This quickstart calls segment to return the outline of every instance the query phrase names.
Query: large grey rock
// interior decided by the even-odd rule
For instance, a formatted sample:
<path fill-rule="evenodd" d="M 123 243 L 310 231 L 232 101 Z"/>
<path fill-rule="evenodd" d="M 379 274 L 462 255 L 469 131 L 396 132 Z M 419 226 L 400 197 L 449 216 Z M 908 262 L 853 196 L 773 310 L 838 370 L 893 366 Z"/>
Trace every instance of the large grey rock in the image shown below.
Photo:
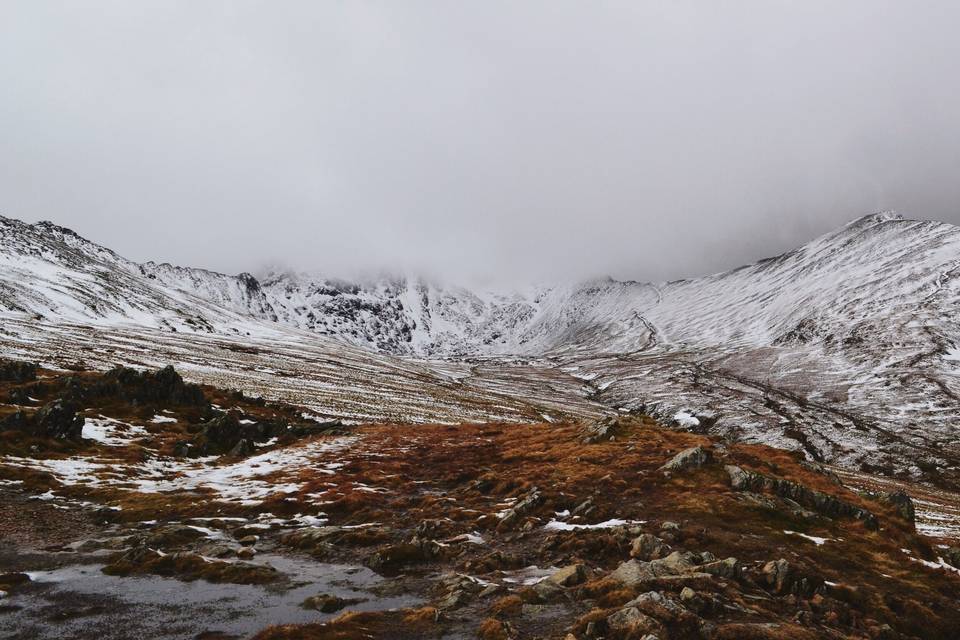
<path fill-rule="evenodd" d="M 712 455 L 710 451 L 701 446 L 697 446 L 684 450 L 677 454 L 669 461 L 658 469 L 661 471 L 680 471 L 699 468 L 708 463 L 712 460 Z"/>
<path fill-rule="evenodd" d="M 635 586 L 649 580 L 656 578 L 656 574 L 651 570 L 648 562 L 643 562 L 633 559 L 621 563 L 616 570 L 611 573 L 609 577 L 626 586 Z"/>

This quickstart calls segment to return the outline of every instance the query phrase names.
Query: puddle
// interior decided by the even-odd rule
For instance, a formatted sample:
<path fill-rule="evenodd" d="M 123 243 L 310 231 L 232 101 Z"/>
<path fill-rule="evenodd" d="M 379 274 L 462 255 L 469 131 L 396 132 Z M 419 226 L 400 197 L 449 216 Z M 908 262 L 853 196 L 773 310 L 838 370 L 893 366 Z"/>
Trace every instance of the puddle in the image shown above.
<path fill-rule="evenodd" d="M 7 640 L 65 638 L 107 640 L 140 637 L 155 639 L 191 639 L 201 632 L 214 632 L 247 637 L 269 625 L 323 621 L 339 614 L 326 614 L 301 608 L 300 603 L 307 597 L 323 593 L 349 598 L 364 598 L 368 601 L 349 606 L 349 610 L 368 611 L 414 606 L 422 602 L 414 596 L 379 597 L 367 591 L 385 580 L 365 567 L 321 563 L 302 558 L 263 554 L 256 562 L 269 564 L 291 577 L 292 587 L 216 584 L 203 581 L 185 582 L 158 576 L 116 577 L 103 574 L 100 565 L 76 565 L 49 571 L 30 572 L 36 584 L 26 591 L 4 599 L 5 611 L 0 614 L 0 638 Z M 22 607 L 12 611 L 10 605 Z"/>

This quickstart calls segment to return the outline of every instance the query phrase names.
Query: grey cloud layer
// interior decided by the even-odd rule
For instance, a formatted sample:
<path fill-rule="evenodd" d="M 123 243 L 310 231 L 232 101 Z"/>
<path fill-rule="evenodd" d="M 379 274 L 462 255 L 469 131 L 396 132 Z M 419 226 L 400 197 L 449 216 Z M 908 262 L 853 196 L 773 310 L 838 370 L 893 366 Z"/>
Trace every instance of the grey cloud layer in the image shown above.
<path fill-rule="evenodd" d="M 609 273 L 623 278 L 664 279 L 714 272 L 785 250 L 860 214 L 893 208 L 908 216 L 960 222 L 960 38 L 960 5 L 952 2 L 463 2 L 12 2 L 0 4 L 0 213 L 29 220 L 52 219 L 136 259 L 158 259 L 234 272 L 277 260 L 334 273 L 399 266 L 458 277 L 485 275 L 503 278 L 572 277 Z"/>

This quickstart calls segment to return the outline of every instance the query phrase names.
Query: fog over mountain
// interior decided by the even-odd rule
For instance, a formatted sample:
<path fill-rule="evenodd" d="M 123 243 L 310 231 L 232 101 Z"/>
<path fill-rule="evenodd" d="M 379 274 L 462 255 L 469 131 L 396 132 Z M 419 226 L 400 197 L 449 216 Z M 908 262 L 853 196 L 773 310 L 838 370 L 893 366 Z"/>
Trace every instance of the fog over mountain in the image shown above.
<path fill-rule="evenodd" d="M 960 86 L 955 71 L 960 49 L 955 33 L 960 7 L 948 2 L 905 3 L 853 1 L 841 3 L 522 3 L 185 3 L 169 2 L 5 3 L 0 12 L 0 149 L 0 214 L 30 221 L 48 219 L 72 227 L 135 260 L 169 261 L 235 273 L 270 261 L 335 274 L 399 267 L 460 279 L 474 277 L 516 280 L 594 276 L 660 280 L 717 272 L 785 251 L 860 215 L 892 208 L 909 217 L 960 223 Z"/>

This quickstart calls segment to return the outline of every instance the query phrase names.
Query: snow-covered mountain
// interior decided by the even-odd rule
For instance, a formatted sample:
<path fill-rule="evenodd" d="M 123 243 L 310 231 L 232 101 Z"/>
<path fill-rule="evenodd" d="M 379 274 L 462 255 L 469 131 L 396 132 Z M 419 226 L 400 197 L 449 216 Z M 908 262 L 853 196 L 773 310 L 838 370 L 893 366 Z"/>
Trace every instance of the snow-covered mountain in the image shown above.
<path fill-rule="evenodd" d="M 31 224 L 0 217 L 0 308 L 58 318 L 99 323 L 121 322 L 192 331 L 237 333 L 247 320 L 288 325 L 390 353 L 423 356 L 513 354 L 540 355 L 567 348 L 630 352 L 653 347 L 818 345 L 859 359 L 920 342 L 947 354 L 958 341 L 953 310 L 960 294 L 954 275 L 960 266 L 960 228 L 942 223 L 906 220 L 890 213 L 863 217 L 792 252 L 723 274 L 663 284 L 603 280 L 506 292 L 473 291 L 410 278 L 390 277 L 353 282 L 277 270 L 258 279 L 247 273 L 232 276 L 199 269 L 152 263 L 137 264 L 50 222 Z"/>
<path fill-rule="evenodd" d="M 788 253 L 722 274 L 670 283 L 621 282 L 609 279 L 507 291 L 475 291 L 414 278 L 388 277 L 353 282 L 288 272 L 233 276 L 165 264 L 137 264 L 52 223 L 29 224 L 0 217 L 0 311 L 8 317 L 90 325 L 107 329 L 120 326 L 200 335 L 267 338 L 288 331 L 346 343 L 386 354 L 484 363 L 457 375 L 494 393 L 518 393 L 520 379 L 495 363 L 525 361 L 579 380 L 580 395 L 613 411 L 641 410 L 711 431 L 805 450 L 810 457 L 934 476 L 960 457 L 954 424 L 960 409 L 960 324 L 955 311 L 960 300 L 960 227 L 880 213 L 862 218 Z"/>

